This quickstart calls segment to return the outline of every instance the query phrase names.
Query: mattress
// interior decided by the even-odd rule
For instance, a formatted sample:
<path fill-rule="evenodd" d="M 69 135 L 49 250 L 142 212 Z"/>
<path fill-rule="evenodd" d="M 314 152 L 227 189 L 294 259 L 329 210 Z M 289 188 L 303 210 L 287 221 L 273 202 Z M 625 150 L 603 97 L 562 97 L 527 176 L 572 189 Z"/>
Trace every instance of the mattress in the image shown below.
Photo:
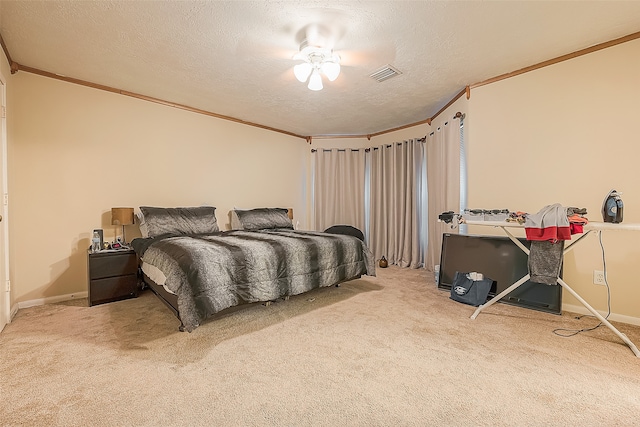
<path fill-rule="evenodd" d="M 144 273 L 155 283 L 162 286 L 167 292 L 175 295 L 176 294 L 172 291 L 165 285 L 166 281 L 166 277 L 162 271 L 158 268 L 142 260 L 141 268 Z"/>

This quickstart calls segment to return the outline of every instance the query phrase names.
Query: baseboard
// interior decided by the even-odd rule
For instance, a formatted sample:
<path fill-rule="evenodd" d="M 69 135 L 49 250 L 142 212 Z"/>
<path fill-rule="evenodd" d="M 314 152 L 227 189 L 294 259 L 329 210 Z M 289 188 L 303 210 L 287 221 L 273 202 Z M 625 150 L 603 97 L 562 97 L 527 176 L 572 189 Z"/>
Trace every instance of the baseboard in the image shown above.
<path fill-rule="evenodd" d="M 612 313 L 608 316 L 608 320 L 640 326 L 640 318 Z M 583 306 L 579 305 L 562 304 L 562 310 L 571 312 L 581 314 L 591 315 L 592 313 Z M 606 318 L 607 312 L 598 310 L 596 311 L 604 317 Z"/>
<path fill-rule="evenodd" d="M 75 299 L 86 298 L 88 297 L 88 291 L 80 292 L 69 294 L 30 300 L 17 303 L 17 308 L 20 309 L 36 306 L 61 302 Z"/>
<path fill-rule="evenodd" d="M 10 312 L 9 322 L 11 322 L 17 313 L 19 308 L 18 305 L 19 304 L 15 304 L 11 307 Z"/>

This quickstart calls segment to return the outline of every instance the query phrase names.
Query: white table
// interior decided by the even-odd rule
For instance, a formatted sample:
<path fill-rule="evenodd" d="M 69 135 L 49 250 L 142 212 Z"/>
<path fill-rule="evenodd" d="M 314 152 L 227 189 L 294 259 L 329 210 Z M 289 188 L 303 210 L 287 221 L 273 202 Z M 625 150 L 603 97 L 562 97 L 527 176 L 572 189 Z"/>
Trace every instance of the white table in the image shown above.
<path fill-rule="evenodd" d="M 577 243 L 581 241 L 593 231 L 640 231 L 640 224 L 616 224 L 600 222 L 590 222 L 584 226 L 584 233 L 575 240 L 570 241 L 565 247 L 563 252 L 563 256 L 574 248 Z M 636 346 L 626 335 L 622 333 L 592 307 L 565 282 L 558 277 L 556 282 L 571 294 L 598 319 L 624 341 L 630 348 L 636 356 L 640 358 L 640 352 Z M 529 256 L 529 249 L 520 242 L 508 229 L 511 228 L 519 228 L 523 229 L 525 226 L 516 222 L 498 221 L 487 221 L 465 220 L 463 222 L 469 225 L 486 226 L 501 228 L 512 241 Z M 530 275 L 527 274 L 500 293 L 484 304 L 477 307 L 470 319 L 474 319 L 479 315 L 481 311 L 490 306 L 530 279 Z"/>

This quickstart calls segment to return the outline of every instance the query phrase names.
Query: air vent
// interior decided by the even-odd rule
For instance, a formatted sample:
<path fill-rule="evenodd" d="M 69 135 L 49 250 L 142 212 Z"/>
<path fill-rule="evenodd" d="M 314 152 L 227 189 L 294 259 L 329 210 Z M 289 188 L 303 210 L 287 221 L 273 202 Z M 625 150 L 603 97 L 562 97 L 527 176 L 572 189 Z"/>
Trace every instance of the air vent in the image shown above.
<path fill-rule="evenodd" d="M 402 74 L 399 70 L 388 64 L 383 67 L 372 73 L 370 77 L 379 82 L 381 82 Z"/>

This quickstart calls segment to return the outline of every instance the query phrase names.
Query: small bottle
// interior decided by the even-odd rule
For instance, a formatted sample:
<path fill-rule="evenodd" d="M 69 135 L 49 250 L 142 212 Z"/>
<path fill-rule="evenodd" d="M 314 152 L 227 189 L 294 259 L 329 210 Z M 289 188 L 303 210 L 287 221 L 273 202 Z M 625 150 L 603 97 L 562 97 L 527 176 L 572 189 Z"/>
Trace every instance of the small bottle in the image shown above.
<path fill-rule="evenodd" d="M 92 240 L 91 252 L 97 252 L 101 250 L 100 243 L 100 236 L 98 232 L 94 230 Z"/>

